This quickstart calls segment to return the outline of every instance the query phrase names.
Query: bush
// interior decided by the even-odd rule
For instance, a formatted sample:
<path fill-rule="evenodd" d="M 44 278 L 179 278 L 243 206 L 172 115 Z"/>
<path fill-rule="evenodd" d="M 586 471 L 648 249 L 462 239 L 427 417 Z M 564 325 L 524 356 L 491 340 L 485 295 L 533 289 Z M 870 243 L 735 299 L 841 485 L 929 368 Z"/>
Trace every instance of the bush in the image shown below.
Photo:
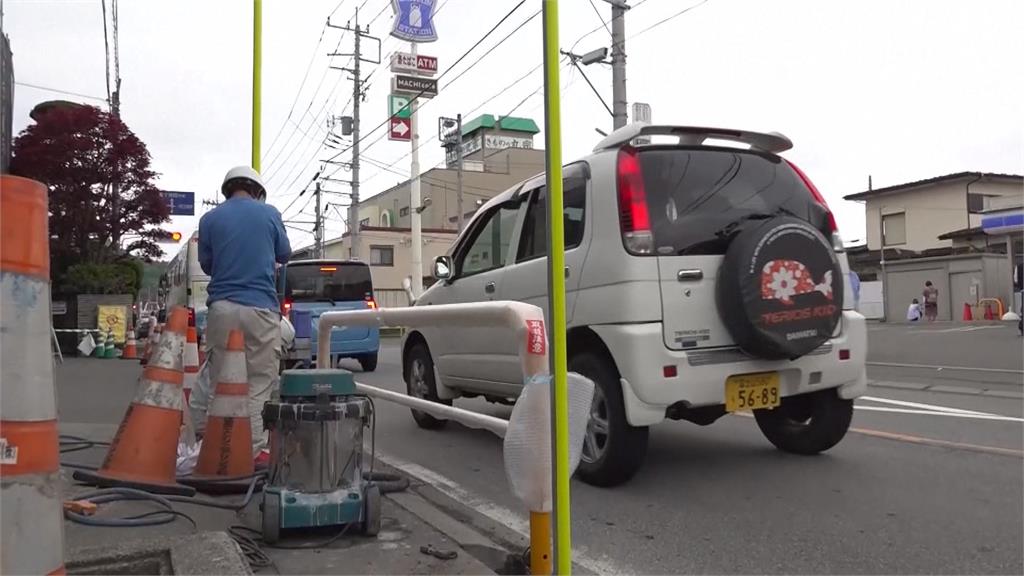
<path fill-rule="evenodd" d="M 61 290 L 66 293 L 79 294 L 129 294 L 136 295 L 141 284 L 142 276 L 142 265 L 137 261 L 129 260 L 107 264 L 86 263 L 71 266 L 63 276 L 61 286 Z"/>

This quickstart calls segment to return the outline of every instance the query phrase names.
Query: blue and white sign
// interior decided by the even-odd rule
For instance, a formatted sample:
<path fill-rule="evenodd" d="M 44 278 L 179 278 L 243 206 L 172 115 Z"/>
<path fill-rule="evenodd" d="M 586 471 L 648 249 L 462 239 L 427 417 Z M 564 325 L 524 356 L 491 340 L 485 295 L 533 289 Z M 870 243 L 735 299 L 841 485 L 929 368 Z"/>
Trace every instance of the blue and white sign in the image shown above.
<path fill-rule="evenodd" d="M 437 0 L 392 0 L 393 9 L 395 13 L 391 35 L 402 40 L 416 43 L 431 42 L 438 40 L 433 21 L 433 15 Z"/>
<path fill-rule="evenodd" d="M 191 216 L 195 215 L 194 202 L 195 192 L 167 191 L 161 191 L 161 194 L 168 206 L 170 215 L 175 216 Z"/>
<path fill-rule="evenodd" d="M 983 217 L 981 222 L 984 233 L 991 235 L 996 235 L 1009 234 L 1024 231 L 1024 213 L 1020 212 L 1010 212 L 994 215 L 987 215 Z"/>

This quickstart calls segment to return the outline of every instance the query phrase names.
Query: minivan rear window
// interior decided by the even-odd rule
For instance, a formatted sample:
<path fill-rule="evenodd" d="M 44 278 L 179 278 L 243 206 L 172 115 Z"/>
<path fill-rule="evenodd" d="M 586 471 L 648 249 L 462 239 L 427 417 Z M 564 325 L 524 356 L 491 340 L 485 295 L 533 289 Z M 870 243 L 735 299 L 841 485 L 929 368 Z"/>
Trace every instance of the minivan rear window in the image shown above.
<path fill-rule="evenodd" d="M 799 177 L 785 161 L 775 155 L 729 148 L 643 147 L 639 154 L 656 255 L 723 255 L 729 244 L 729 230 L 745 218 L 762 217 L 784 213 L 805 219 L 820 230 L 826 226 L 826 212 L 813 198 Z"/>
<path fill-rule="evenodd" d="M 339 301 L 361 301 L 373 295 L 373 289 L 369 267 L 365 263 L 343 262 L 293 263 L 287 266 L 285 278 L 285 296 L 294 302 Z"/>

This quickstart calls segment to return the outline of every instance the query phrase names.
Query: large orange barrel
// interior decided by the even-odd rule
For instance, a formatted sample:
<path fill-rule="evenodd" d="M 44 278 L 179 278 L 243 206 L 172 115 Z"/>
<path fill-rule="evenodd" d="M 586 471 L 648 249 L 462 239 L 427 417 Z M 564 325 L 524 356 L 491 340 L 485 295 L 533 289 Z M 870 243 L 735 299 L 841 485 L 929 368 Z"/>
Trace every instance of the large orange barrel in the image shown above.
<path fill-rule="evenodd" d="M 64 572 L 62 499 L 59 478 L 59 447 L 53 366 L 50 354 L 50 307 L 48 209 L 47 190 L 42 183 L 3 174 L 0 178 L 0 347 L 0 397 L 0 543 L 0 574 L 48 574 Z"/>

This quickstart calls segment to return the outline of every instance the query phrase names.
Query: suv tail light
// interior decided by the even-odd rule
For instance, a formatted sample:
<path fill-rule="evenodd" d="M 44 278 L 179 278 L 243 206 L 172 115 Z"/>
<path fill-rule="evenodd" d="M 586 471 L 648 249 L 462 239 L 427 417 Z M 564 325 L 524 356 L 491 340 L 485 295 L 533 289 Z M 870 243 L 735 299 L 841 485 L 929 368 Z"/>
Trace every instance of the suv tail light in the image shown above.
<path fill-rule="evenodd" d="M 281 312 L 282 316 L 287 317 L 289 316 L 293 303 L 292 299 L 288 298 L 284 298 L 281 303 Z"/>
<path fill-rule="evenodd" d="M 639 255 L 653 253 L 654 240 L 651 229 L 645 190 L 637 149 L 630 147 L 624 147 L 618 151 L 617 162 L 617 190 L 619 207 L 620 227 L 624 246 L 629 253 Z"/>
<path fill-rule="evenodd" d="M 370 309 L 377 309 L 378 307 L 376 302 L 373 296 L 366 296 L 365 301 L 366 299 L 367 307 Z"/>
<path fill-rule="evenodd" d="M 787 159 L 786 162 L 796 173 L 807 188 L 816 202 L 826 209 L 829 228 L 833 249 L 837 252 L 842 252 L 844 248 L 835 218 L 824 197 L 805 173 L 800 168 Z"/>

